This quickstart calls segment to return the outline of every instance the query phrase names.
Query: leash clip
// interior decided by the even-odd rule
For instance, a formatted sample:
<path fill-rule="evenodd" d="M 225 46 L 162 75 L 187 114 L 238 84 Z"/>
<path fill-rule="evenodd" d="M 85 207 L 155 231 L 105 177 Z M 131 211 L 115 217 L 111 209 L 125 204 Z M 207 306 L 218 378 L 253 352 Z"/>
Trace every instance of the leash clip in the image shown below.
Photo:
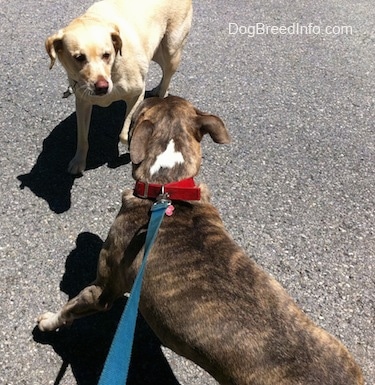
<path fill-rule="evenodd" d="M 154 211 L 160 209 L 165 211 L 165 215 L 169 216 L 173 215 L 174 207 L 170 198 L 169 199 L 169 194 L 165 192 L 164 185 L 163 185 L 161 189 L 161 193 L 156 197 L 156 200 L 151 208 L 151 211 Z"/>
<path fill-rule="evenodd" d="M 163 184 L 161 187 L 161 193 L 156 197 L 156 201 L 155 204 L 162 203 L 167 203 L 168 205 L 171 204 L 171 200 L 169 198 L 169 194 L 165 192 L 165 188 Z"/>

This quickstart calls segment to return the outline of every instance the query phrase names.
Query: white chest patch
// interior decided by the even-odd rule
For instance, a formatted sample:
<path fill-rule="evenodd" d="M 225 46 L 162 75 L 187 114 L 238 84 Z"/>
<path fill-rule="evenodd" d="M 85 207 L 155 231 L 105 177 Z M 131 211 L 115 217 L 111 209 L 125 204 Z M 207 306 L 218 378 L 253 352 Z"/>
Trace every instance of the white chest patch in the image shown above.
<path fill-rule="evenodd" d="M 177 164 L 181 164 L 185 161 L 181 152 L 175 151 L 175 144 L 173 139 L 171 139 L 165 151 L 157 156 L 155 163 L 152 166 L 150 170 L 150 175 L 152 175 L 159 171 L 161 167 L 168 168 L 172 168 Z"/>

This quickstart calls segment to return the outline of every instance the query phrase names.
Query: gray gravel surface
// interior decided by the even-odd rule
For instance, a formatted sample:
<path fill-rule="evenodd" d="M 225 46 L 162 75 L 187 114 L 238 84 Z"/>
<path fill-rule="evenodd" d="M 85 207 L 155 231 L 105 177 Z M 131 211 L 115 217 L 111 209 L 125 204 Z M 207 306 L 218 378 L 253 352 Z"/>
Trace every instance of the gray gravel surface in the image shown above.
<path fill-rule="evenodd" d="M 278 279 L 307 313 L 319 324 L 344 342 L 362 366 L 368 385 L 375 383 L 374 318 L 374 169 L 375 9 L 373 0 L 308 0 L 238 1 L 208 0 L 195 3 L 194 23 L 181 66 L 172 83 L 171 93 L 188 98 L 201 109 L 221 116 L 231 132 L 232 142 L 230 146 L 218 146 L 205 139 L 203 165 L 200 179 L 211 187 L 213 199 L 233 237 L 257 262 Z M 96 109 L 90 135 L 91 145 L 87 170 L 83 178 L 73 179 L 64 172 L 74 152 L 76 123 L 73 99 L 60 98 L 67 85 L 61 65 L 48 71 L 49 60 L 44 50 L 44 39 L 86 9 L 90 1 L 25 0 L 20 2 L 0 1 L 1 150 L 0 313 L 0 383 L 10 385 L 95 384 L 123 305 L 121 301 L 108 313 L 78 321 L 69 329 L 45 335 L 34 330 L 36 316 L 46 310 L 55 310 L 93 278 L 99 250 L 120 205 L 120 191 L 133 185 L 125 149 L 117 161 L 117 137 L 123 117 L 124 106 L 120 103 L 106 109 Z M 130 384 L 216 384 L 211 378 L 191 364 L 162 347 L 140 319 L 135 342 L 134 358 L 129 379 Z M 279 28 L 293 25 L 320 27 L 320 33 L 287 33 L 229 34 L 229 23 L 251 27 L 257 23 Z M 327 33 L 328 26 L 350 26 L 352 30 L 334 34 Z M 149 82 L 152 88 L 161 72 L 152 65 Z M 240 30 L 251 33 L 252 27 Z"/>

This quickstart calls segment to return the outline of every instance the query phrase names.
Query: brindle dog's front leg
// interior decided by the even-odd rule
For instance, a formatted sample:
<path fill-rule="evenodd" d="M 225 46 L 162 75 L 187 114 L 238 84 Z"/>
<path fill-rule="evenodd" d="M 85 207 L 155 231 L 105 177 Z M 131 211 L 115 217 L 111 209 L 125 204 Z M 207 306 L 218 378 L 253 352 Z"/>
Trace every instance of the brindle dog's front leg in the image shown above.
<path fill-rule="evenodd" d="M 52 331 L 64 326 L 72 323 L 76 319 L 101 311 L 109 310 L 115 300 L 124 294 L 125 288 L 119 276 L 122 270 L 118 268 L 123 254 L 123 247 L 115 247 L 118 245 L 111 240 L 111 236 L 109 236 L 104 244 L 99 256 L 98 270 L 96 280 L 90 285 L 85 288 L 75 297 L 66 303 L 57 313 L 47 312 L 39 316 L 37 320 L 40 331 Z"/>
<path fill-rule="evenodd" d="M 52 331 L 64 326 L 72 323 L 75 319 L 101 311 L 107 308 L 106 304 L 101 304 L 100 297 L 104 290 L 99 286 L 94 284 L 87 287 L 80 292 L 77 296 L 72 299 L 57 313 L 47 312 L 38 317 L 38 326 L 41 331 Z"/>

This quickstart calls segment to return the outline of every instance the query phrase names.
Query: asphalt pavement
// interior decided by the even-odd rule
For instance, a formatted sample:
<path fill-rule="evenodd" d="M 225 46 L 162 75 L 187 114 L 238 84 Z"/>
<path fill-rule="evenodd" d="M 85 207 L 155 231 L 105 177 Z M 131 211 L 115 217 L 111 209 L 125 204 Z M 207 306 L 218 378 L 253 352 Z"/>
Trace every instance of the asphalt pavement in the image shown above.
<path fill-rule="evenodd" d="M 208 0 L 194 3 L 194 22 L 179 71 L 172 81 L 170 93 L 188 98 L 201 110 L 220 115 L 233 137 L 230 145 L 218 146 L 206 138 L 203 145 L 204 160 L 199 180 L 206 182 L 233 238 L 265 269 L 277 278 L 309 316 L 344 343 L 363 369 L 367 385 L 375 384 L 374 289 L 375 219 L 374 215 L 375 107 L 375 9 L 373 0 L 306 0 L 302 1 Z M 74 98 L 62 99 L 67 83 L 61 64 L 48 71 L 49 59 L 44 49 L 44 39 L 85 10 L 91 1 L 25 0 L 21 2 L 0 1 L 0 74 L 2 87 L 0 109 L 1 146 L 0 313 L 0 383 L 8 385 L 95 385 L 124 303 L 120 301 L 110 312 L 75 322 L 71 328 L 55 333 L 39 333 L 35 328 L 37 315 L 47 310 L 54 311 L 93 279 L 99 250 L 120 205 L 121 190 L 133 186 L 126 148 L 122 148 L 119 157 L 117 139 L 124 113 L 124 104 L 117 103 L 106 109 L 95 108 L 91 132 L 88 168 L 82 178 L 71 178 L 65 171 L 75 149 L 75 121 Z M 164 349 L 140 318 L 128 384 L 192 385 L 217 383 L 195 365 Z M 159 69 L 152 65 L 148 89 L 155 85 L 160 75 Z"/>

